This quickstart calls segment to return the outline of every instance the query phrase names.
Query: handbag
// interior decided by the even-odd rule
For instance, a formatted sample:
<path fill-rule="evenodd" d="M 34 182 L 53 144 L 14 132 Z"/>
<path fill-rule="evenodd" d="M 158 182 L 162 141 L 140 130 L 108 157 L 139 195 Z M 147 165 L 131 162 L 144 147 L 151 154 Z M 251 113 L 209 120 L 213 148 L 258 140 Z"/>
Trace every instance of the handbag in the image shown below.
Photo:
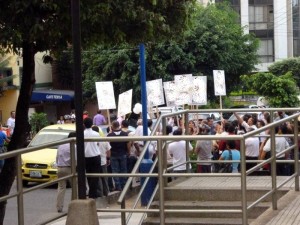
<path fill-rule="evenodd" d="M 220 163 L 218 166 L 216 173 L 232 173 L 233 167 L 232 168 L 232 163 Z M 231 150 L 227 150 L 229 151 L 229 160 L 232 160 L 232 154 Z"/>

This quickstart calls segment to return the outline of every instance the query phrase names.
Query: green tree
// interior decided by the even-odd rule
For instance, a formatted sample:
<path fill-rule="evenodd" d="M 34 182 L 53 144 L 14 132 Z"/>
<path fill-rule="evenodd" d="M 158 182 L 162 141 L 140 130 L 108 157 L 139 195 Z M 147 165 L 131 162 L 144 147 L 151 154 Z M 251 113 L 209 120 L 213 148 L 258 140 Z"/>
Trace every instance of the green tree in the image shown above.
<path fill-rule="evenodd" d="M 293 76 L 296 81 L 298 87 L 300 87 L 300 58 L 298 57 L 294 58 L 291 58 L 276 62 L 272 64 L 272 65 L 268 67 L 269 72 L 274 74 L 275 75 L 279 76 L 288 72 L 291 72 Z"/>
<path fill-rule="evenodd" d="M 212 4 L 205 8 L 200 6 L 196 8 L 192 16 L 192 22 L 193 26 L 188 30 L 184 34 L 179 40 L 168 40 L 160 43 L 154 42 L 146 44 L 146 68 L 147 80 L 157 79 L 161 78 L 165 81 L 169 81 L 174 79 L 174 75 L 179 74 L 191 73 L 194 75 L 204 75 L 208 76 L 208 97 L 211 101 L 214 97 L 213 74 L 212 70 L 217 69 L 225 70 L 225 74 L 228 94 L 232 90 L 240 88 L 240 75 L 251 72 L 258 61 L 257 51 L 258 47 L 258 40 L 250 34 L 244 34 L 243 30 L 237 22 L 237 15 L 231 8 L 224 4 L 216 5 Z M 114 48 L 106 48 L 102 46 L 95 47 L 86 52 L 83 57 L 84 91 L 84 97 L 96 100 L 95 82 L 100 80 L 113 81 L 116 96 L 122 92 L 132 88 L 134 94 L 133 101 L 140 101 L 139 66 L 138 49 L 129 45 L 119 45 Z"/>
<path fill-rule="evenodd" d="M 22 53 L 23 59 L 23 73 L 18 101 L 16 109 L 16 124 L 14 133 L 8 147 L 8 152 L 23 147 L 29 131 L 28 112 L 32 90 L 35 82 L 34 67 L 34 55 L 39 51 L 43 51 L 50 50 L 51 54 L 55 55 L 72 43 L 71 20 L 71 1 L 53 1 L 31 0 L 22 0 L 10 1 L 0 0 L 1 9 L 0 20 L 0 45 L 5 52 Z M 189 24 L 191 12 L 194 8 L 195 0 L 172 0 L 158 1 L 154 0 L 144 1 L 137 1 L 121 0 L 107 1 L 90 0 L 88 1 L 81 1 L 81 37 L 83 49 L 96 43 L 104 43 L 110 45 L 123 42 L 134 43 L 144 42 L 158 38 L 170 38 L 178 36 Z M 8 194 L 14 180 L 16 172 L 16 158 L 8 158 L 0 175 L 0 197 Z M 0 224 L 2 224 L 4 219 L 6 202 L 0 202 Z M 45 57 L 45 60 L 51 61 L 49 57 Z"/>
<path fill-rule="evenodd" d="M 264 73 L 260 72 L 252 75 L 245 75 L 241 76 L 241 78 L 248 89 L 255 91 L 258 94 L 265 97 L 269 101 L 270 106 L 275 107 L 299 107 L 299 100 L 298 98 L 299 90 L 296 84 L 295 80 L 290 72 L 280 76 L 277 76 L 271 73 Z"/>
<path fill-rule="evenodd" d="M 29 123 L 31 127 L 32 134 L 34 135 L 40 131 L 43 128 L 49 124 L 47 118 L 47 114 L 45 113 L 33 113 L 30 117 Z"/>

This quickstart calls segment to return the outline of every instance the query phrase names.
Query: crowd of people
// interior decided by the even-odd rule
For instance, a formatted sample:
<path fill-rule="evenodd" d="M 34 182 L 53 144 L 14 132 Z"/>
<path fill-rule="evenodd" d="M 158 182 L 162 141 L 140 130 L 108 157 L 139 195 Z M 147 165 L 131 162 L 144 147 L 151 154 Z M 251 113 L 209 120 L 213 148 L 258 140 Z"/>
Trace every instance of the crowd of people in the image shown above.
<path fill-rule="evenodd" d="M 219 136 L 242 134 L 249 132 L 264 126 L 270 122 L 270 115 L 267 111 L 259 114 L 246 114 L 242 117 L 235 113 L 236 120 L 230 122 L 225 120 L 219 121 L 214 121 L 210 116 L 205 120 L 189 120 L 187 132 L 184 126 L 184 119 L 180 117 L 174 118 L 168 118 L 168 123 L 166 129 L 167 135 L 216 135 L 216 140 L 195 140 L 188 144 L 188 151 L 193 152 L 197 159 L 195 172 L 202 173 L 208 173 L 217 172 L 216 163 L 212 163 L 212 160 L 237 160 L 232 165 L 232 173 L 238 173 L 240 170 L 239 159 L 240 161 L 240 144 L 238 140 L 224 140 Z M 86 173 L 110 173 L 119 174 L 131 172 L 141 152 L 144 148 L 144 141 L 138 141 L 102 142 L 85 142 Z M 267 130 L 259 135 L 247 138 L 245 142 L 246 168 L 247 170 L 258 164 L 257 161 L 250 162 L 254 160 L 264 159 L 270 156 L 270 138 L 266 137 L 270 132 Z M 126 177 L 115 177 L 109 178 L 87 177 L 87 194 L 89 198 L 96 198 L 107 196 L 110 191 L 122 191 L 126 182 Z M 177 173 L 184 173 L 188 168 L 192 169 L 191 164 L 187 164 L 186 143 L 184 140 L 180 140 L 167 143 L 167 148 L 168 163 L 173 166 L 172 172 Z M 118 118 L 115 117 L 107 131 L 107 137 L 143 136 L 143 126 L 142 119 L 136 118 L 136 125 L 134 131 L 128 127 L 133 123 L 130 119 Z M 99 110 L 95 116 L 90 118 L 88 114 L 84 114 L 84 137 L 99 137 L 99 126 L 108 123 L 108 119 Z M 58 169 L 58 176 L 65 174 L 64 168 L 70 164 L 65 162 L 71 159 L 62 151 L 71 151 L 64 146 L 58 148 L 58 155 L 57 159 Z M 276 152 L 280 153 L 293 143 L 292 139 L 280 136 L 275 138 L 276 146 Z M 57 211 L 61 213 L 63 206 L 62 197 L 65 187 L 62 180 L 58 187 Z M 289 123 L 283 123 L 275 129 L 277 134 L 293 133 L 293 126 Z M 291 171 L 287 163 L 278 163 L 276 170 L 278 175 L 289 175 Z M 148 148 L 149 158 L 156 158 L 157 146 L 156 141 L 151 141 Z M 290 159 L 293 154 L 285 153 L 276 155 L 279 160 L 284 159 Z M 148 134 L 150 134 L 153 121 L 147 118 Z M 278 112 L 279 119 L 284 117 L 284 113 Z M 159 131 L 156 135 L 162 135 Z M 270 170 L 270 168 L 264 168 Z"/>

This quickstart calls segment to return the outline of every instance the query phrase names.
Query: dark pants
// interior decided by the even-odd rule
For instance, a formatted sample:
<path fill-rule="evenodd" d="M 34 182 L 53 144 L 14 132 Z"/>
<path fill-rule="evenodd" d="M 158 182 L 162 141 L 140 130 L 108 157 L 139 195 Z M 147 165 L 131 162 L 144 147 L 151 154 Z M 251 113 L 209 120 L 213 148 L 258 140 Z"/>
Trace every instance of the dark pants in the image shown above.
<path fill-rule="evenodd" d="M 211 173 L 211 165 L 197 165 L 197 173 Z"/>
<path fill-rule="evenodd" d="M 108 178 L 108 182 L 109 190 L 112 191 L 114 190 L 114 185 L 113 178 L 111 177 L 106 177 Z M 107 173 L 112 173 L 111 165 L 108 165 L 107 168 Z"/>
<path fill-rule="evenodd" d="M 85 158 L 86 164 L 86 173 L 102 173 L 101 162 L 101 158 L 99 154 L 98 156 Z M 87 180 L 88 180 L 89 190 L 89 198 L 94 198 L 100 197 L 97 191 L 99 187 L 99 177 L 88 177 Z"/>
<path fill-rule="evenodd" d="M 276 172 L 277 176 L 288 176 L 289 174 L 288 164 L 286 163 L 276 163 Z M 285 160 L 284 156 L 283 158 L 277 158 L 277 160 Z"/>
<path fill-rule="evenodd" d="M 125 155 L 121 156 L 111 156 L 111 163 L 112 173 L 119 173 L 119 174 L 123 173 L 127 173 L 127 156 Z M 124 188 L 127 178 L 125 177 L 114 177 L 115 187 L 118 190 L 120 190 Z"/>
<path fill-rule="evenodd" d="M 252 163 L 250 162 L 246 162 L 246 170 L 248 170 L 252 168 L 257 165 L 257 162 Z M 258 157 L 252 157 L 246 156 L 246 160 L 258 160 Z M 249 175 L 251 175 L 250 173 Z M 254 175 L 253 173 L 252 175 Z"/>
<path fill-rule="evenodd" d="M 108 196 L 109 192 L 108 181 L 107 177 L 100 177 L 99 181 L 99 185 L 98 194 L 100 197 L 104 196 Z M 102 173 L 107 173 L 107 165 L 103 165 L 101 166 L 102 168 Z"/>
<path fill-rule="evenodd" d="M 138 159 L 134 156 L 129 156 L 127 159 L 127 172 L 130 173 L 132 172 L 133 168 L 134 167 L 137 160 Z"/>

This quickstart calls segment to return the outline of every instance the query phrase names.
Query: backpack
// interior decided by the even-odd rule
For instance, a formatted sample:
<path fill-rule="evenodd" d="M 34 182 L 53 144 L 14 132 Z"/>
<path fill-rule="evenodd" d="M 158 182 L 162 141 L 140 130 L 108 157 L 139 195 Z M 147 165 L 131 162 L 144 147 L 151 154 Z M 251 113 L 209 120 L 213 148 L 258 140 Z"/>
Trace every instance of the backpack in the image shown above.
<path fill-rule="evenodd" d="M 233 169 L 232 163 L 219 163 L 217 167 L 215 172 L 218 173 L 232 173 Z M 229 151 L 229 160 L 232 160 L 232 154 L 231 150 L 227 150 Z"/>

